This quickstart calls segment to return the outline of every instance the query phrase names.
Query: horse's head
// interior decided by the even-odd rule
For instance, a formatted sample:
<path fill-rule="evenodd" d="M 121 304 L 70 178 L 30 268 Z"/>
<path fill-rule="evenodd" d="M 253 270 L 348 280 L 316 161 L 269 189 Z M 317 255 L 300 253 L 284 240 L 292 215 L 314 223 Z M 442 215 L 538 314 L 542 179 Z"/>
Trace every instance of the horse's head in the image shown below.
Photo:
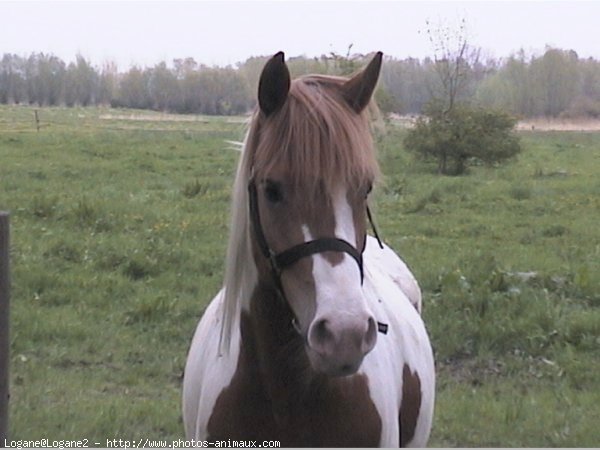
<path fill-rule="evenodd" d="M 259 84 L 259 110 L 254 117 L 248 144 L 251 162 L 249 191 L 251 223 L 254 229 L 252 247 L 260 282 L 270 285 L 280 292 L 292 311 L 296 329 L 303 336 L 310 363 L 316 371 L 331 375 L 348 375 L 357 371 L 365 355 L 374 347 L 377 337 L 377 323 L 367 304 L 362 288 L 362 254 L 366 241 L 366 216 L 367 198 L 378 172 L 366 110 L 378 79 L 382 56 L 379 52 L 364 70 L 351 78 L 308 76 L 292 81 L 282 53 L 278 53 L 264 67 Z"/>

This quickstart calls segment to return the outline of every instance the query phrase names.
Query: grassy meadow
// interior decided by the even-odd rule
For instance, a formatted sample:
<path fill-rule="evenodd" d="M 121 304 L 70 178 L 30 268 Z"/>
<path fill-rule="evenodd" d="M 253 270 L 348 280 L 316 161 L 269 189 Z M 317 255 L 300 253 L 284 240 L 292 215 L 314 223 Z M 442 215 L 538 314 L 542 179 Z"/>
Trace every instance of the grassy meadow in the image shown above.
<path fill-rule="evenodd" d="M 221 285 L 227 236 L 231 186 L 239 153 L 230 149 L 229 140 L 241 140 L 246 129 L 242 120 L 210 117 L 168 116 L 150 112 L 88 108 L 39 108 L 40 130 L 36 130 L 33 108 L 0 106 L 0 210 L 11 210 L 12 269 L 10 438 L 15 439 L 84 439 L 105 444 L 105 439 L 176 439 L 184 436 L 180 410 L 181 378 L 189 342 L 203 309 Z M 600 132 L 521 132 L 523 152 L 517 160 L 498 168 L 474 167 L 462 177 L 440 177 L 433 173 L 434 167 L 414 160 L 402 149 L 403 129 L 392 124 L 376 138 L 385 178 L 374 194 L 374 211 L 381 235 L 412 268 L 424 291 L 424 317 L 435 349 L 438 372 L 436 413 L 430 444 L 434 446 L 577 447 L 600 446 Z"/>

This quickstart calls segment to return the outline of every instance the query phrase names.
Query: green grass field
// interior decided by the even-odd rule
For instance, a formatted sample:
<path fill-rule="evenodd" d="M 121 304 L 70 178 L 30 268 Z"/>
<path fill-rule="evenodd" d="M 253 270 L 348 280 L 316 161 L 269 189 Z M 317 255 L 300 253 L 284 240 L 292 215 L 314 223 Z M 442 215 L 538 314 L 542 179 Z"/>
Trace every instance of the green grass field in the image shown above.
<path fill-rule="evenodd" d="M 240 120 L 200 117 L 180 121 L 151 112 L 92 109 L 39 109 L 40 131 L 36 131 L 32 108 L 0 106 L 0 210 L 11 210 L 12 308 L 10 439 L 85 439 L 105 445 L 106 439 L 175 439 L 183 437 L 180 407 L 181 378 L 189 342 L 203 309 L 221 285 L 227 236 L 231 186 L 238 155 L 226 141 L 242 139 L 246 127 Z M 375 194 L 375 212 L 381 235 L 411 266 L 424 291 L 424 317 L 435 349 L 438 374 L 436 414 L 430 444 L 434 446 L 600 446 L 600 133 L 522 132 L 523 152 L 519 159 L 499 168 L 475 167 L 463 177 L 439 177 L 426 164 L 413 161 L 402 147 L 403 130 L 390 125 L 377 139 L 385 178 Z"/>

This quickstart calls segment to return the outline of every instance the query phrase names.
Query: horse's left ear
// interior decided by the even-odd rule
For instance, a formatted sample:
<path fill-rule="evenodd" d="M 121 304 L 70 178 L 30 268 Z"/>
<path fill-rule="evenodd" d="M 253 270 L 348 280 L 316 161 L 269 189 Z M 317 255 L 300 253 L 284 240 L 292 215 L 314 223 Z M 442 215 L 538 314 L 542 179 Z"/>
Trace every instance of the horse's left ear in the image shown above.
<path fill-rule="evenodd" d="M 375 55 L 366 68 L 342 85 L 342 94 L 354 111 L 358 113 L 362 112 L 368 104 L 372 96 L 377 83 L 381 67 L 383 54 L 379 51 Z"/>

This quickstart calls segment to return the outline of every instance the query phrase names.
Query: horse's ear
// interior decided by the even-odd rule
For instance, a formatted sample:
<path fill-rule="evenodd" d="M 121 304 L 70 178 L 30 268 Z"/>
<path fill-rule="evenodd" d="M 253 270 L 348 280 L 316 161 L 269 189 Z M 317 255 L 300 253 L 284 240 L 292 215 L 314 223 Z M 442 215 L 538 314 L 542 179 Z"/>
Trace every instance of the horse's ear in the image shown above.
<path fill-rule="evenodd" d="M 342 85 L 342 94 L 354 111 L 358 113 L 362 112 L 368 104 L 372 96 L 378 80 L 382 62 L 382 52 L 377 52 L 366 68 Z"/>
<path fill-rule="evenodd" d="M 284 59 L 284 52 L 277 52 L 266 64 L 261 74 L 258 89 L 258 100 L 260 109 L 267 117 L 279 109 L 286 101 L 290 87 L 290 74 Z"/>

